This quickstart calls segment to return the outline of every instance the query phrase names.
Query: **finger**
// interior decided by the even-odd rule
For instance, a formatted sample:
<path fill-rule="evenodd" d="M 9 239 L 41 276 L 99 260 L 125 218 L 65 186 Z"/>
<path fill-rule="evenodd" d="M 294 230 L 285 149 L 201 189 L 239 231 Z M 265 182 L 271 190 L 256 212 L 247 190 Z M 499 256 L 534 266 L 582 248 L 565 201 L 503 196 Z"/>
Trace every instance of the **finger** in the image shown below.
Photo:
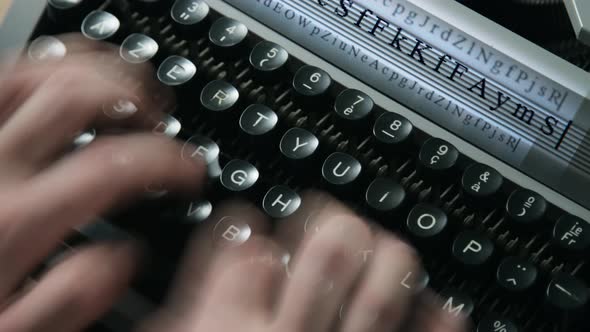
<path fill-rule="evenodd" d="M 206 285 L 208 290 L 201 315 L 217 317 L 226 315 L 229 319 L 241 321 L 247 319 L 251 319 L 255 321 L 270 321 L 273 315 L 273 309 L 278 293 L 279 285 L 286 276 L 284 261 L 286 254 L 277 243 L 266 237 L 256 236 L 246 243 L 238 250 L 230 249 L 226 250 L 215 259 L 208 274 Z M 192 316 L 198 320 L 199 310 Z M 191 322 L 187 322 L 190 327 Z"/>
<path fill-rule="evenodd" d="M 416 291 L 408 288 L 407 279 L 410 273 L 416 274 L 420 271 L 417 257 L 413 249 L 403 242 L 388 235 L 380 234 L 376 246 L 368 262 L 369 266 L 366 273 L 352 297 L 351 301 L 344 306 L 345 310 L 342 319 L 341 332 L 348 332 L 384 332 L 397 331 L 406 316 L 408 308 Z"/>
<path fill-rule="evenodd" d="M 426 292 L 419 297 L 419 301 L 415 309 L 416 310 L 414 318 L 411 322 L 410 332 L 464 332 L 469 331 L 468 327 L 469 325 L 468 321 L 463 317 L 458 317 L 447 312 L 441 309 L 443 306 L 439 298 L 430 292 Z"/>
<path fill-rule="evenodd" d="M 126 287 L 135 269 L 137 254 L 136 250 L 128 244 L 124 245 L 117 245 L 111 244 L 91 247 L 83 249 L 56 266 L 24 296 L 7 309 L 0 317 L 0 331 L 9 331 L 29 332 L 38 331 L 50 331 L 71 332 L 83 330 L 89 324 L 103 315 L 112 305 Z"/>
<path fill-rule="evenodd" d="M 0 93 L 0 105 L 4 105 L 0 113 L 0 123 L 3 123 L 6 117 L 14 112 L 15 108 L 23 102 L 30 94 L 59 68 L 73 64 L 95 68 L 104 75 L 120 82 L 128 82 L 127 85 L 141 87 L 144 83 L 151 88 L 150 96 L 157 96 L 157 91 L 161 91 L 159 99 L 163 101 L 167 98 L 172 99 L 172 91 L 167 87 L 160 85 L 157 90 L 153 83 L 154 71 L 149 64 L 137 64 L 131 65 L 122 60 L 118 54 L 118 48 L 114 45 L 102 42 L 90 41 L 76 32 L 57 36 L 51 36 L 52 43 L 59 43 L 64 53 L 58 60 L 50 58 L 55 61 L 36 61 L 28 57 L 21 57 L 17 63 L 9 67 L 0 68 L 0 85 L 2 89 Z"/>
<path fill-rule="evenodd" d="M 32 41 L 28 49 L 28 56 L 20 61 L 46 62 L 53 61 L 58 61 L 62 59 L 75 54 L 92 53 L 100 51 L 111 51 L 116 50 L 116 46 L 110 43 L 91 40 L 76 32 L 73 32 L 50 36 L 42 36 Z M 53 47 L 59 47 L 60 51 L 56 54 L 47 54 L 47 47 Z M 47 43 L 35 43 L 38 39 L 50 41 Z"/>
<path fill-rule="evenodd" d="M 353 215 L 334 216 L 329 210 L 325 210 L 318 217 L 328 219 L 316 234 L 306 237 L 294 258 L 288 265 L 289 279 L 285 282 L 279 307 L 278 315 L 279 319 L 277 323 L 281 330 L 312 331 L 325 331 L 335 322 L 341 305 L 353 287 L 362 270 L 363 263 L 358 252 L 372 248 L 372 236 L 369 228 L 364 221 Z"/>
<path fill-rule="evenodd" d="M 259 209 L 249 203 L 238 201 L 230 201 L 222 204 L 214 210 L 212 215 L 197 228 L 186 251 L 186 255 L 183 259 L 173 287 L 168 298 L 168 309 L 176 315 L 184 316 L 188 313 L 196 313 L 201 306 L 206 292 L 205 281 L 212 264 L 224 249 L 233 248 L 240 252 L 243 245 L 255 237 L 270 234 L 270 221 Z"/>
<path fill-rule="evenodd" d="M 101 137 L 86 148 L 64 158 L 42 173 L 31 179 L 17 189 L 4 202 L 2 214 L 4 219 L 1 224 L 3 240 L 0 245 L 0 298 L 6 295 L 41 260 L 51 251 L 54 246 L 74 228 L 89 222 L 114 207 L 145 193 L 146 188 L 158 187 L 173 192 L 198 193 L 206 168 L 201 160 L 180 158 L 182 146 L 175 141 L 150 134 L 131 134 L 123 136 Z"/>
<path fill-rule="evenodd" d="M 0 154 L 7 160 L 17 160 L 19 165 L 27 165 L 34 171 L 37 165 L 44 165 L 58 156 L 69 146 L 77 133 L 88 128 L 94 123 L 108 122 L 113 123 L 122 122 L 121 119 L 116 119 L 104 110 L 105 105 L 115 105 L 117 101 L 121 101 L 125 113 L 134 113 L 135 118 L 127 117 L 128 121 L 140 123 L 144 126 L 152 125 L 157 122 L 152 115 L 159 113 L 163 115 L 161 111 L 154 108 L 156 106 L 133 94 L 126 87 L 103 78 L 102 75 L 91 69 L 72 65 L 61 69 L 51 75 L 21 107 L 8 119 L 0 133 Z M 137 112 L 144 108 L 145 112 Z"/>
<path fill-rule="evenodd" d="M 294 254 L 300 247 L 304 239 L 318 233 L 321 228 L 332 219 L 325 216 L 331 216 L 335 219 L 339 216 L 349 216 L 354 214 L 350 209 L 331 196 L 323 192 L 315 191 L 310 190 L 302 194 L 302 202 L 301 206 L 295 213 L 279 223 L 276 228 L 275 233 L 275 238 L 289 253 Z"/>

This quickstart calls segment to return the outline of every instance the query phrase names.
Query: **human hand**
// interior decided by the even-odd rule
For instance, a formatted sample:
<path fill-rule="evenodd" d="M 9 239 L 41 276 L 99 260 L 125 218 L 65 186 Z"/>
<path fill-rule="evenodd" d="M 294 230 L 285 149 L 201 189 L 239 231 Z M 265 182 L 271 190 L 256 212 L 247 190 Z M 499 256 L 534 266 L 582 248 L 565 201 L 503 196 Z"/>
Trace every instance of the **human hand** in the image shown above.
<path fill-rule="evenodd" d="M 73 228 L 86 223 L 123 201 L 135 198 L 154 184 L 171 191 L 193 191 L 198 188 L 204 171 L 199 161 L 182 160 L 180 144 L 150 132 L 160 121 L 171 102 L 169 93 L 154 82 L 152 69 L 146 66 L 123 66 L 108 46 L 88 43 L 73 36 L 64 36 L 68 51 L 66 59 L 36 64 L 24 59 L 15 67 L 2 70 L 0 105 L 8 105 L 0 111 L 0 155 L 3 165 L 0 175 L 0 195 L 4 204 L 0 208 L 0 269 L 0 298 L 3 304 L 0 314 L 0 331 L 79 331 L 106 312 L 125 286 L 133 272 L 136 253 L 132 244 L 102 244 L 83 249 L 61 260 L 39 281 L 19 287 L 30 272 Z M 299 212 L 273 229 L 260 211 L 243 203 L 229 203 L 217 211 L 196 235 L 167 305 L 152 319 L 142 325 L 142 331 L 226 331 L 233 329 L 248 331 L 343 331 L 389 331 L 399 328 L 411 311 L 415 298 L 422 304 L 412 329 L 421 332 L 463 331 L 462 322 L 444 315 L 432 296 L 416 282 L 409 290 L 408 272 L 419 275 L 419 263 L 412 249 L 384 231 L 371 227 L 340 204 L 318 193 L 308 193 Z M 88 127 L 101 130 L 126 129 L 127 134 L 100 136 L 85 148 L 64 156 L 76 134 Z M 217 223 L 226 217 L 249 231 L 229 242 L 221 236 L 228 230 Z M 122 113 L 115 109 L 120 100 L 131 101 L 135 106 Z M 152 91 L 164 91 L 162 98 L 154 100 Z M 123 77 L 142 85 L 129 84 Z"/>
<path fill-rule="evenodd" d="M 0 331 L 14 332 L 37 331 L 79 331 L 103 314 L 126 287 L 134 269 L 136 252 L 133 245 L 125 242 L 99 244 L 80 249 L 67 257 L 63 257 L 38 281 L 27 281 L 27 277 L 58 245 L 76 227 L 85 224 L 119 204 L 142 195 L 149 186 L 159 186 L 171 191 L 192 192 L 199 188 L 205 166 L 197 160 L 180 159 L 182 144 L 152 132 L 173 104 L 172 92 L 158 85 L 153 78 L 153 69 L 146 65 L 124 65 L 111 46 L 89 42 L 75 35 L 60 36 L 67 50 L 66 57 L 50 57 L 40 63 L 23 57 L 16 65 L 0 67 L 0 213 Z M 99 135 L 90 145 L 66 155 L 76 134 L 92 127 L 103 133 L 124 130 L 124 134 Z"/>
<path fill-rule="evenodd" d="M 188 250 L 174 287 L 165 306 L 158 315 L 143 324 L 138 332 L 185 331 L 303 332 L 382 332 L 400 331 L 423 332 L 465 332 L 465 322 L 442 310 L 442 305 L 426 287 L 418 257 L 412 248 L 391 234 L 375 226 L 371 226 L 343 205 L 325 194 L 309 192 L 304 195 L 301 208 L 292 216 L 282 221 L 273 229 L 269 221 L 257 208 L 246 203 L 232 202 L 218 208 L 211 217 L 200 226 Z"/>

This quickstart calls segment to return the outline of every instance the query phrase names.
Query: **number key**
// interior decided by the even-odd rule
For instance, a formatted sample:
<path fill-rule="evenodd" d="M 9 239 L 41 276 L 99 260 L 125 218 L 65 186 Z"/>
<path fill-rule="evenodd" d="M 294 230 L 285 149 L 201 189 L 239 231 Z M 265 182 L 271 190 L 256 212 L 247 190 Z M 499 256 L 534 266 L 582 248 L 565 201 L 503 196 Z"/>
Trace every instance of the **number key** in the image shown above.
<path fill-rule="evenodd" d="M 353 89 L 346 89 L 338 95 L 335 102 L 334 109 L 340 118 L 351 121 L 359 120 L 364 118 L 372 112 L 374 107 L 374 103 L 371 97 L 361 91 Z"/>
<path fill-rule="evenodd" d="M 418 168 L 424 175 L 427 179 L 439 181 L 441 177 L 447 175 L 454 168 L 458 161 L 459 155 L 459 151 L 451 144 L 439 138 L 431 138 L 424 143 L 419 153 L 418 164 Z"/>
<path fill-rule="evenodd" d="M 292 85 L 295 92 L 295 97 L 301 102 L 308 105 L 317 107 L 319 100 L 326 96 L 328 91 L 332 85 L 332 80 L 328 73 L 321 69 L 313 66 L 305 65 L 297 71 L 294 77 Z"/>
<path fill-rule="evenodd" d="M 409 143 L 413 130 L 413 126 L 411 122 L 403 116 L 393 113 L 387 112 L 380 116 L 376 121 L 373 128 L 373 135 L 380 149 L 386 154 L 391 153 L 393 147 L 399 148 Z"/>
<path fill-rule="evenodd" d="M 269 41 L 260 41 L 253 49 L 250 54 L 250 63 L 256 72 L 257 78 L 266 82 L 271 83 L 283 79 L 282 74 L 285 70 L 285 66 L 289 58 L 288 52 L 281 46 Z"/>
<path fill-rule="evenodd" d="M 173 22 L 180 32 L 184 33 L 187 38 L 196 36 L 195 32 L 197 32 L 202 28 L 203 24 L 209 13 L 209 6 L 202 0 L 176 0 L 171 9 L 170 14 Z"/>
<path fill-rule="evenodd" d="M 212 25 L 209 31 L 209 40 L 213 48 L 214 55 L 223 59 L 229 59 L 241 57 L 244 46 L 244 42 L 248 34 L 248 28 L 242 23 L 233 19 L 225 17 L 222 17 L 215 21 Z"/>

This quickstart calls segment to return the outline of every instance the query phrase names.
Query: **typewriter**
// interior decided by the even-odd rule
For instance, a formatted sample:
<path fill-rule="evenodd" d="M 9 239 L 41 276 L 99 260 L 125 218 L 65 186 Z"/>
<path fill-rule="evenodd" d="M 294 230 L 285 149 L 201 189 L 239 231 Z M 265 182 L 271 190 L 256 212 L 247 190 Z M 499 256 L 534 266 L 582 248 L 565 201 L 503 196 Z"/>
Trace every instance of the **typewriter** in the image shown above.
<path fill-rule="evenodd" d="M 409 0 L 52 0 L 13 2 L 0 35 L 1 49 L 21 47 L 26 55 L 40 58 L 59 48 L 60 41 L 50 36 L 76 30 L 90 39 L 120 44 L 120 56 L 130 64 L 152 61 L 160 81 L 176 90 L 179 107 L 161 126 L 162 133 L 197 145 L 206 157 L 215 193 L 194 201 L 167 201 L 165 197 L 153 198 L 82 229 L 65 246 L 120 232 L 138 234 L 147 240 L 155 256 L 124 299 L 91 331 L 128 331 L 138 319 L 162 301 L 190 229 L 204 221 L 223 198 L 239 194 L 278 221 L 297 210 L 275 205 L 279 197 L 297 198 L 304 189 L 318 187 L 335 195 L 359 212 L 413 243 L 421 254 L 431 287 L 442 296 L 445 310 L 470 316 L 476 332 L 573 332 L 590 330 L 590 75 L 590 2 L 583 0 L 499 0 L 495 1 Z M 90 130 L 79 137 L 77 144 L 89 143 L 96 133 Z M 337 164 L 352 172 L 330 172 Z M 244 174 L 244 181 L 235 181 L 231 174 Z"/>

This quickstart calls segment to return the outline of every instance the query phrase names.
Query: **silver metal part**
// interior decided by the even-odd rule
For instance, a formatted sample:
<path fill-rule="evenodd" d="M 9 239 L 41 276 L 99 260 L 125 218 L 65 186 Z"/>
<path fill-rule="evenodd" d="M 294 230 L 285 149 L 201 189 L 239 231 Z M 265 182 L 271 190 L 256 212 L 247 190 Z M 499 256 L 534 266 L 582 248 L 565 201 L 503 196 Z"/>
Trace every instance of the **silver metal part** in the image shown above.
<path fill-rule="evenodd" d="M 573 27 L 579 41 L 588 45 L 590 45 L 590 1 L 586 0 L 564 0 L 568 13 L 572 22 Z"/>
<path fill-rule="evenodd" d="M 559 193 L 479 148 L 413 111 L 394 101 L 389 97 L 307 50 L 222 0 L 207 0 L 211 7 L 225 15 L 243 22 L 253 32 L 284 47 L 292 55 L 311 65 L 319 67 L 328 72 L 334 80 L 344 83 L 347 87 L 361 90 L 368 94 L 377 104 L 382 105 L 385 109 L 402 115 L 428 134 L 448 141 L 465 154 L 479 162 L 491 165 L 507 178 L 518 185 L 542 194 L 548 201 L 559 206 L 564 210 L 590 222 L 590 211 Z M 529 64 L 533 63 L 535 68 L 542 68 L 546 70 L 545 74 L 557 80 L 564 86 L 586 96 L 590 95 L 590 87 L 587 83 L 588 75 L 572 65 L 509 31 L 452 1 L 410 0 L 415 4 L 428 8 L 430 13 L 436 13 L 439 18 L 448 19 L 455 25 L 460 25 L 462 31 L 468 31 L 500 50 L 505 51 L 512 57 Z"/>

